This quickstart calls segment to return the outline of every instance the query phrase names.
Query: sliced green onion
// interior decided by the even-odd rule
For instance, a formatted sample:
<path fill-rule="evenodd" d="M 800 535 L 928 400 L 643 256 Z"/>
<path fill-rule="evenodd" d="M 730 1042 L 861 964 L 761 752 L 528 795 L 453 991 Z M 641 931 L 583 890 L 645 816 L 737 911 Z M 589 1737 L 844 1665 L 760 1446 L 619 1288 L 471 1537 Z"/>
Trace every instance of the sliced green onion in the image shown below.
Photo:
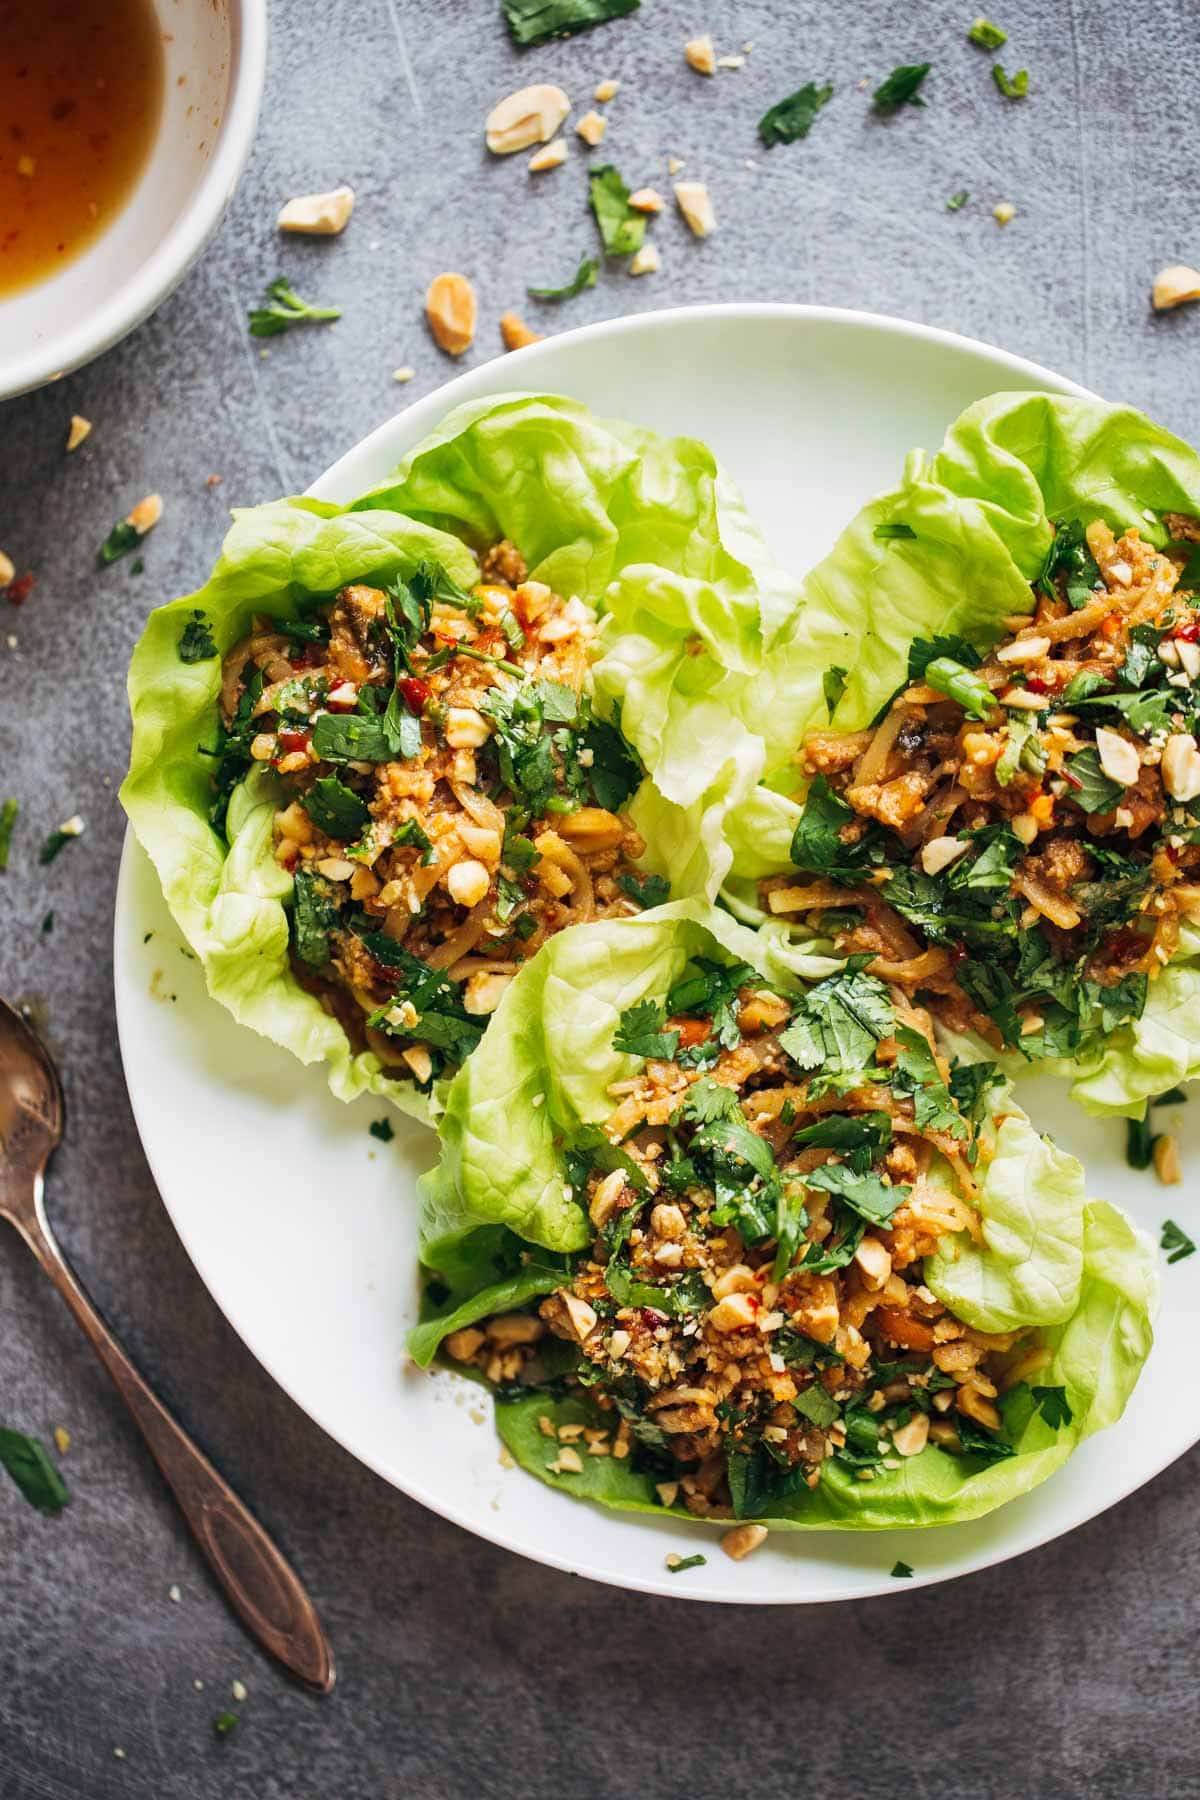
<path fill-rule="evenodd" d="M 929 663 L 924 672 L 925 683 L 958 703 L 971 716 L 981 719 L 987 719 L 996 705 L 996 700 L 988 684 L 974 671 L 955 659 L 948 657 L 939 657 Z"/>

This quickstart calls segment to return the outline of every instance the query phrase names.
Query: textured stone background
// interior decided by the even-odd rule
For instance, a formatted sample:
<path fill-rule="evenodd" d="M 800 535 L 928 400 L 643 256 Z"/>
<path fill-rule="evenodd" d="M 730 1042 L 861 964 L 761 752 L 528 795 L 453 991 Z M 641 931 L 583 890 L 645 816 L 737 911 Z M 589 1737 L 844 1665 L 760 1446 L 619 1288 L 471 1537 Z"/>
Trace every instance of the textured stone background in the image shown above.
<path fill-rule="evenodd" d="M 458 1800 L 459 1796 L 920 1795 L 922 1800 L 1197 1795 L 1195 1452 L 1134 1499 L 1036 1555 L 944 1588 L 807 1611 L 698 1610 L 579 1583 L 479 1543 L 408 1503 L 330 1444 L 259 1371 L 199 1284 L 154 1193 L 129 1114 L 115 1040 L 110 968 L 111 906 L 123 826 L 113 794 L 126 760 L 124 665 L 148 607 L 205 577 L 229 506 L 299 488 L 394 408 L 453 373 L 426 337 L 419 302 L 433 273 L 459 267 L 477 281 L 482 317 L 470 363 L 498 349 L 496 318 L 534 281 L 562 278 L 590 242 L 581 160 L 538 181 L 485 157 L 479 127 L 490 103 L 530 79 L 557 79 L 579 100 L 603 75 L 623 78 L 605 149 L 634 185 L 664 178 L 669 152 L 710 182 L 722 228 L 701 246 L 669 215 L 655 229 L 663 273 L 638 283 L 614 273 L 565 310 L 527 308 L 549 330 L 666 303 L 763 298 L 837 303 L 892 312 L 991 339 L 1146 408 L 1187 436 L 1200 430 L 1200 312 L 1152 318 L 1148 283 L 1160 263 L 1195 259 L 1195 0 L 997 0 L 1008 68 L 1029 67 L 1035 92 L 1023 106 L 1003 102 L 964 33 L 975 2 L 646 0 L 638 16 L 519 58 L 508 45 L 496 0 L 278 0 L 260 140 L 229 217 L 203 262 L 151 323 L 88 370 L 0 410 L 0 544 L 39 584 L 25 611 L 0 618 L 0 783 L 24 808 L 11 868 L 0 881 L 0 991 L 40 998 L 64 1066 L 72 1124 L 52 1179 L 52 1209 L 69 1252 L 135 1356 L 305 1572 L 340 1656 L 341 1686 L 325 1704 L 294 1690 L 254 1653 L 214 1592 L 158 1479 L 71 1323 L 14 1239 L 0 1244 L 0 1417 L 37 1433 L 68 1424 L 73 1507 L 46 1523 L 0 1485 L 0 1794 L 7 1800 L 208 1800 Z M 346 305 L 340 325 L 279 341 L 264 361 L 245 334 L 244 308 L 282 267 L 306 295 Z M 359 211 L 344 240 L 279 246 L 272 219 L 284 197 L 345 180 L 358 189 Z M 754 124 L 767 105 L 810 78 L 833 78 L 839 93 L 806 144 L 761 153 Z M 98 575 L 93 548 L 134 499 L 157 487 L 167 503 L 139 580 L 125 563 Z M 929 57 L 928 107 L 881 125 L 856 83 Z M 683 40 L 708 28 L 724 52 L 755 44 L 746 68 L 706 83 L 682 65 Z M 47 872 L 34 863 L 43 834 L 78 808 L 89 832 Z M 236 1676 L 251 1688 L 237 1737 L 218 1745 L 210 1725 Z M 72 410 L 95 421 L 92 441 L 68 460 L 62 442 Z M 1006 232 L 989 215 L 1001 198 L 1019 208 Z M 972 202 L 951 216 L 944 198 L 964 186 Z M 418 373 L 403 391 L 389 377 L 403 363 Z"/>

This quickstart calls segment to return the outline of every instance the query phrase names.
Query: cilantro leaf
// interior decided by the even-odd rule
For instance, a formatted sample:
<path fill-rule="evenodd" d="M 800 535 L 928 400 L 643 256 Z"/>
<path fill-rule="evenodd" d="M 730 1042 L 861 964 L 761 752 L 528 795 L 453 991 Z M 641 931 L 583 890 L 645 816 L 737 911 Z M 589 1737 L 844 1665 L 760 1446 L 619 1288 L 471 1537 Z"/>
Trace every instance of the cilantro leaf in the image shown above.
<path fill-rule="evenodd" d="M 580 262 L 575 274 L 569 283 L 556 288 L 545 286 L 540 287 L 528 286 L 527 293 L 532 297 L 545 301 L 562 301 L 570 299 L 595 286 L 599 265 L 596 259 L 585 256 Z"/>
<path fill-rule="evenodd" d="M 411 818 L 404 821 L 393 833 L 392 842 L 393 847 L 408 847 L 416 849 L 420 852 L 420 861 L 422 866 L 432 866 L 437 860 L 436 851 L 432 841 L 416 819 Z"/>
<path fill-rule="evenodd" d="M 844 1151 L 867 1150 L 873 1158 L 890 1144 L 892 1137 L 891 1119 L 887 1113 L 876 1111 L 854 1114 L 828 1113 L 794 1132 L 791 1140 L 794 1145 L 835 1149 Z"/>
<path fill-rule="evenodd" d="M 911 1191 L 905 1184 L 889 1185 L 879 1176 L 870 1171 L 861 1174 L 848 1164 L 829 1162 L 807 1173 L 803 1178 L 806 1186 L 831 1193 L 849 1209 L 871 1223 L 886 1225 Z"/>
<path fill-rule="evenodd" d="M 697 1124 L 736 1120 L 740 1122 L 744 1117 L 735 1091 L 709 1077 L 704 1077 L 690 1086 L 677 1114 L 681 1121 L 690 1121 Z"/>
<path fill-rule="evenodd" d="M 670 897 L 670 883 L 660 875 L 641 876 L 632 872 L 618 876 L 618 886 L 641 907 L 651 909 L 668 901 Z"/>
<path fill-rule="evenodd" d="M 211 659 L 217 655 L 217 645 L 211 633 L 209 620 L 202 610 L 194 609 L 177 642 L 179 659 L 187 665 Z"/>
<path fill-rule="evenodd" d="M 401 750 L 394 724 L 386 711 L 382 714 L 352 713 L 343 714 L 321 713 L 313 723 L 312 748 L 321 760 L 336 764 L 359 762 L 379 763 L 393 760 Z M 378 691 L 365 688 L 360 692 L 360 703 L 364 693 Z"/>
<path fill-rule="evenodd" d="M 1046 1423 L 1055 1430 L 1071 1423 L 1074 1415 L 1066 1396 L 1065 1386 L 1033 1386 L 1032 1396 Z"/>
<path fill-rule="evenodd" d="M 613 1039 L 613 1047 L 618 1051 L 640 1057 L 672 1061 L 678 1049 L 680 1036 L 679 1030 L 663 1031 L 666 1015 L 664 1004 L 647 998 L 622 1012 Z"/>
<path fill-rule="evenodd" d="M 460 988 L 441 970 L 435 969 L 380 931 L 365 931 L 355 928 L 366 951 L 381 967 L 397 977 L 397 986 L 390 999 L 366 1020 L 367 1026 L 397 1037 L 419 1041 L 442 1053 L 445 1063 L 458 1064 L 475 1049 L 482 1036 L 485 1021 L 466 1012 Z M 404 1025 L 396 1015 L 406 1001 L 417 1015 L 413 1023 Z"/>
<path fill-rule="evenodd" d="M 335 775 L 318 778 L 307 792 L 300 796 L 302 806 L 314 824 L 329 837 L 347 842 L 356 838 L 369 822 L 370 814 L 366 802 Z"/>
<path fill-rule="evenodd" d="M 1078 520 L 1057 523 L 1042 569 L 1033 582 L 1034 589 L 1052 599 L 1059 597 L 1058 578 L 1062 577 L 1068 602 L 1074 610 L 1078 610 L 1094 597 L 1094 590 L 1103 584 L 1099 569 L 1088 548 L 1084 526 Z"/>
<path fill-rule="evenodd" d="M 857 882 L 877 853 L 878 835 L 869 831 L 848 841 L 841 835 L 847 827 L 858 825 L 857 815 L 833 789 L 822 774 L 812 780 L 805 798 L 803 811 L 794 831 L 790 851 L 791 860 L 799 868 L 812 873 L 828 875 L 836 881 Z"/>
<path fill-rule="evenodd" d="M 1173 1264 L 1186 1258 L 1195 1252 L 1196 1244 L 1190 1237 L 1175 1221 L 1169 1219 L 1163 1222 L 1160 1244 L 1160 1248 L 1167 1252 L 1167 1263 Z"/>
<path fill-rule="evenodd" d="M 0 1427 L 0 1464 L 8 1473 L 28 1502 L 38 1510 L 48 1514 L 59 1514 L 72 1498 L 63 1479 L 42 1443 L 37 1439 L 10 1428 Z"/>
<path fill-rule="evenodd" d="M 945 209 L 952 212 L 956 212 L 962 209 L 970 199 L 970 194 L 968 190 L 962 189 L 955 192 L 945 203 Z"/>
<path fill-rule="evenodd" d="M 906 104 L 922 107 L 926 104 L 918 92 L 932 66 L 929 62 L 915 65 L 901 65 L 894 68 L 873 94 L 873 109 L 884 116 L 893 113 Z"/>
<path fill-rule="evenodd" d="M 822 680 L 823 694 L 829 718 L 832 719 L 844 694 L 849 676 L 848 670 L 835 664 L 824 670 Z"/>
<path fill-rule="evenodd" d="M 915 1123 L 921 1130 L 942 1131 L 962 1139 L 969 1135 L 967 1124 L 957 1109 L 950 1090 L 942 1078 L 932 1051 L 924 1036 L 910 1027 L 898 1025 L 893 1032 L 898 1048 L 896 1063 L 898 1084 L 912 1095 Z"/>
<path fill-rule="evenodd" d="M 820 111 L 832 97 L 834 90 L 831 83 L 818 87 L 815 83 L 809 82 L 781 101 L 773 105 L 759 121 L 758 129 L 761 142 L 767 147 L 801 140 L 807 136 Z"/>
<path fill-rule="evenodd" d="M 526 47 L 554 37 L 564 37 L 625 16 L 638 9 L 641 0 L 503 0 L 503 11 L 513 42 L 520 47 Z"/>
<path fill-rule="evenodd" d="M 890 1572 L 892 1578 L 912 1578 L 914 1574 L 914 1569 L 904 1561 L 898 1559 L 894 1564 Z"/>
<path fill-rule="evenodd" d="M 333 886 L 308 866 L 297 868 L 294 878 L 292 921 L 292 940 L 297 956 L 311 968 L 324 967 L 330 960 L 329 932 L 337 924 L 339 913 L 335 902 Z"/>
<path fill-rule="evenodd" d="M 711 1018 L 715 1040 L 724 1048 L 734 1048 L 742 1040 L 738 1020 L 738 995 L 741 988 L 759 980 L 755 971 L 744 963 L 725 964 L 698 957 L 693 959 L 683 977 L 670 991 L 667 998 L 667 1013 Z"/>
<path fill-rule="evenodd" d="M 644 216 L 628 206 L 630 191 L 613 165 L 605 164 L 589 169 L 589 202 L 598 225 L 606 255 L 625 256 L 637 251 L 643 243 L 646 223 Z"/>
<path fill-rule="evenodd" d="M 1088 815 L 1100 815 L 1112 812 L 1123 798 L 1125 790 L 1120 784 L 1111 780 L 1103 771 L 1095 747 L 1089 745 L 1083 750 L 1067 758 L 1064 765 L 1069 781 L 1070 797 Z"/>
<path fill-rule="evenodd" d="M 387 1143 L 393 1141 L 395 1134 L 392 1124 L 388 1118 L 384 1117 L 370 1122 L 368 1128 L 370 1135 L 380 1142 Z"/>
<path fill-rule="evenodd" d="M 141 541 L 139 534 L 133 525 L 126 519 L 116 523 L 99 549 L 99 560 L 102 566 L 108 566 L 134 549 Z"/>
<path fill-rule="evenodd" d="M 845 971 L 817 983 L 801 1000 L 791 1024 L 780 1034 L 779 1043 L 801 1069 L 856 1070 L 873 1060 L 877 1041 L 891 1033 L 895 1017 L 885 984 L 862 972 L 861 964 L 868 958 L 850 958 Z"/>
<path fill-rule="evenodd" d="M 259 337 L 267 337 L 283 333 L 295 325 L 337 320 L 342 316 L 340 308 L 315 306 L 305 301 L 295 293 L 285 278 L 280 277 L 267 286 L 268 305 L 248 311 L 250 334 Z"/>
<path fill-rule="evenodd" d="M 837 1419 L 840 1410 L 838 1404 L 821 1385 L 813 1385 L 803 1390 L 793 1402 L 795 1410 L 823 1430 Z"/>

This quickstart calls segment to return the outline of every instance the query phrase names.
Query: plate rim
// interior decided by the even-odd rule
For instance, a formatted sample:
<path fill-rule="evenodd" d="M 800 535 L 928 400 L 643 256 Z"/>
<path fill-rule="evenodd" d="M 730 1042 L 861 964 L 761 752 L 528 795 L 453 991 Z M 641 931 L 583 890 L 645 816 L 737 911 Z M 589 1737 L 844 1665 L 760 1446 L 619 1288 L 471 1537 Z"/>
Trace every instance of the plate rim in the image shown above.
<path fill-rule="evenodd" d="M 665 1574 L 628 1577 L 603 1568 L 583 1567 L 552 1548 L 517 1541 L 505 1523 L 473 1518 L 453 1502 L 431 1492 L 420 1479 L 402 1479 L 371 1451 L 348 1442 L 324 1411 L 307 1403 L 258 1345 L 253 1324 L 233 1317 L 225 1307 L 186 1222 L 175 1210 L 141 1121 L 143 1104 L 129 1079 L 125 1037 L 130 1024 L 123 999 L 129 981 L 120 921 L 127 915 L 138 856 L 146 857 L 127 824 L 120 859 L 113 914 L 113 985 L 118 1044 L 136 1131 L 164 1209 L 203 1286 L 221 1314 L 265 1372 L 311 1422 L 347 1453 L 404 1496 L 476 1537 L 527 1560 L 625 1591 L 709 1604 L 796 1606 L 847 1603 L 965 1578 L 1038 1549 L 1091 1521 L 1152 1481 L 1200 1439 L 1200 1427 L 1185 1445 L 1174 1446 L 1093 1507 L 1089 1502 L 1068 1525 L 1036 1532 L 1029 1541 L 988 1545 L 965 1568 L 930 1570 L 900 1584 L 882 1571 L 849 1594 L 826 1586 L 809 1592 L 745 1595 L 712 1589 L 700 1582 L 683 1589 Z M 945 328 L 864 310 L 777 302 L 724 302 L 658 309 L 579 326 L 505 357 L 525 371 L 565 345 L 656 330 L 691 321 L 773 319 L 789 322 L 847 324 L 960 352 L 967 350 L 1045 390 L 1096 399 L 1095 391 L 1032 360 Z M 306 496 L 330 500 L 359 464 L 371 460 L 394 435 L 426 430 L 428 418 L 440 419 L 494 374 L 495 358 L 457 375 L 384 420 L 334 462 L 306 489 Z M 886 1533 L 855 1533 L 854 1537 L 887 1536 L 902 1529 L 919 1538 L 956 1529 L 947 1527 L 893 1527 Z M 512 389 L 528 391 L 537 385 L 518 380 Z M 791 1540 L 826 1534 L 794 1533 Z"/>

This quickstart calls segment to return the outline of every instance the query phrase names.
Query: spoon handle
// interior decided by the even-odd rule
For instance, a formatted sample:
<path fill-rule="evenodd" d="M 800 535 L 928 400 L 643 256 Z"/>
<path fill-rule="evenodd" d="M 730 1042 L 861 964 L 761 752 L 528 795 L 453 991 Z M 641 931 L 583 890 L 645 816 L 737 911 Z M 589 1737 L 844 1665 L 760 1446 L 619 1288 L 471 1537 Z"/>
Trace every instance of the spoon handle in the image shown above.
<path fill-rule="evenodd" d="M 295 1676 L 320 1692 L 329 1693 L 336 1679 L 333 1653 L 302 1582 L 271 1539 L 147 1385 L 98 1314 L 55 1242 L 39 1203 L 36 1221 L 27 1215 L 14 1223 L 63 1297 L 129 1409 L 226 1596 L 251 1634 Z"/>

